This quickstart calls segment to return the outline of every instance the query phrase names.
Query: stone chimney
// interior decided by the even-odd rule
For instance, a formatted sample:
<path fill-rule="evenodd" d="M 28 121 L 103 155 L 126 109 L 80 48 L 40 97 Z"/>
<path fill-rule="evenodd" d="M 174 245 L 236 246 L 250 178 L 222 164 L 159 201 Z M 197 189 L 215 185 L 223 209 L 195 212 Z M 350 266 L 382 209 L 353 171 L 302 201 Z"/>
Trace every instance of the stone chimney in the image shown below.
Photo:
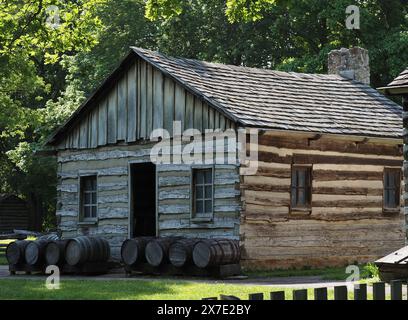
<path fill-rule="evenodd" d="M 370 72 L 368 50 L 358 47 L 354 47 L 350 49 L 342 48 L 339 50 L 332 50 L 328 55 L 328 74 L 338 74 L 346 78 L 356 80 L 369 85 L 370 83 Z"/>

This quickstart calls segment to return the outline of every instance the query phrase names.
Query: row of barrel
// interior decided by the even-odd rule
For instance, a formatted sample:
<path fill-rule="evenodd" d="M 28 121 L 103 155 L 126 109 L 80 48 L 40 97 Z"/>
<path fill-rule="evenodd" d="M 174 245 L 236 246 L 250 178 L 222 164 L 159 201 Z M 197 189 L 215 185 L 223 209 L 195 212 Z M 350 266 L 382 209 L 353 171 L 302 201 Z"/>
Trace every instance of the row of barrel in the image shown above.
<path fill-rule="evenodd" d="M 108 241 L 102 238 L 94 237 L 81 236 L 75 238 L 63 240 L 55 239 L 40 239 L 33 241 L 22 240 L 13 242 L 8 245 L 6 251 L 6 255 L 9 265 L 16 266 L 27 266 L 40 269 L 50 265 L 56 265 L 61 266 L 67 264 L 71 266 L 79 266 L 89 262 L 105 262 L 109 260 L 110 256 L 110 247 Z"/>
<path fill-rule="evenodd" d="M 169 263 L 175 267 L 180 268 L 193 265 L 199 268 L 206 268 L 224 265 L 240 263 L 240 249 L 238 241 L 227 239 L 192 239 L 176 237 L 163 237 L 159 238 L 149 237 L 138 237 L 126 240 L 122 245 L 121 252 L 122 262 L 129 267 L 136 267 L 141 264 L 147 263 L 153 267 L 158 267 Z"/>

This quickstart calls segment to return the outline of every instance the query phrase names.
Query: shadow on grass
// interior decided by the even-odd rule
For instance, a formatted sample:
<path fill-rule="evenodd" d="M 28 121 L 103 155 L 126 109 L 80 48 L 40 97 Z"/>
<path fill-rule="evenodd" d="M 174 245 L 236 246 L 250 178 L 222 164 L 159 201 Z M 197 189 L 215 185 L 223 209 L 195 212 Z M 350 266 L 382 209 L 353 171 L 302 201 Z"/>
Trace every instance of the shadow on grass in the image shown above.
<path fill-rule="evenodd" d="M 110 281 L 98 280 L 94 281 L 90 280 L 62 280 L 58 290 L 50 290 L 46 288 L 45 281 L 38 280 L 8 279 L 6 280 L 0 280 L 0 299 L 30 299 L 73 300 L 93 299 L 100 300 L 124 300 L 133 299 L 137 300 L 152 299 L 170 299 L 178 291 L 182 291 L 182 287 L 186 285 L 182 283 L 177 284 L 158 281 Z"/>

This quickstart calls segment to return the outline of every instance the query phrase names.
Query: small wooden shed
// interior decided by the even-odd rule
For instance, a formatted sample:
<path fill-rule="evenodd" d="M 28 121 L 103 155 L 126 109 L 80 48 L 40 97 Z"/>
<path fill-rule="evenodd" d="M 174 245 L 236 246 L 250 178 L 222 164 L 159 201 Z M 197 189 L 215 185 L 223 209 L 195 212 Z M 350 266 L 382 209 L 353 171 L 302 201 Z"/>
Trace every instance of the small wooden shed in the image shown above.
<path fill-rule="evenodd" d="M 0 233 L 6 233 L 11 232 L 15 229 L 29 230 L 29 212 L 28 207 L 26 201 L 15 195 L 9 194 L 0 194 Z"/>
<path fill-rule="evenodd" d="M 361 48 L 345 49 L 331 53 L 329 59 L 331 74 L 306 74 L 241 67 L 166 56 L 160 53 L 133 47 L 130 52 L 118 67 L 58 131 L 51 136 L 47 144 L 56 149 L 58 165 L 58 207 L 59 226 L 65 238 L 85 234 L 102 236 L 109 240 L 114 258 L 119 258 L 120 247 L 125 238 L 137 236 L 155 236 L 216 237 L 240 240 L 243 264 L 254 267 L 275 268 L 338 265 L 371 261 L 404 245 L 404 237 L 401 190 L 402 146 L 402 108 L 368 85 L 369 80 L 368 53 Z M 244 132 L 244 141 L 240 147 L 257 157 L 256 161 L 239 161 L 238 156 L 232 161 L 213 161 L 229 159 L 226 149 L 202 144 L 203 132 L 215 130 L 223 139 Z M 175 162 L 186 149 L 199 151 L 200 161 Z M 151 156 L 158 143 L 162 144 L 162 156 L 169 155 L 170 163 L 154 163 Z M 167 131 L 158 142 L 156 129 Z M 181 133 L 188 131 L 188 140 L 180 139 Z M 256 163 L 257 171 L 245 170 Z M 350 69 L 361 64 L 359 71 Z"/>
<path fill-rule="evenodd" d="M 408 242 L 408 68 L 407 68 L 399 74 L 394 80 L 385 87 L 379 88 L 377 89 L 386 95 L 393 96 L 398 96 L 402 97 L 403 115 L 403 137 L 404 149 L 403 156 L 405 161 L 403 166 L 404 186 L 403 192 L 404 194 L 403 199 L 404 199 L 403 203 L 404 209 L 406 235 L 407 234 L 406 242 Z"/>

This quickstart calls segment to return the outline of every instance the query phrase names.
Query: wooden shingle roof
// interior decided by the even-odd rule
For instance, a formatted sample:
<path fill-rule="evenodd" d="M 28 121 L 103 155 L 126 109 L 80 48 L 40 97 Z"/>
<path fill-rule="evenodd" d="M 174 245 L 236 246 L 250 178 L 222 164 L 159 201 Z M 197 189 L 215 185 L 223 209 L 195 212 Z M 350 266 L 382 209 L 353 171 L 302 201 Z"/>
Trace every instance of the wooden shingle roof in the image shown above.
<path fill-rule="evenodd" d="M 404 86 L 408 86 L 408 68 L 405 70 L 396 78 L 390 83 L 389 82 L 388 87 Z"/>
<path fill-rule="evenodd" d="M 230 114 L 232 118 L 243 125 L 269 129 L 288 130 L 335 134 L 342 134 L 396 138 L 402 137 L 402 108 L 372 88 L 359 82 L 334 75 L 285 72 L 212 63 L 189 59 L 169 57 L 159 53 L 139 48 L 131 47 L 136 54 L 195 91 L 200 93 L 206 100 L 225 110 L 226 114 Z"/>
<path fill-rule="evenodd" d="M 359 82 L 336 75 L 294 73 L 213 63 L 190 59 L 169 57 L 160 53 L 131 46 L 131 51 L 124 59 L 119 66 L 101 85 L 48 140 L 47 144 L 54 145 L 67 134 L 77 121 L 89 111 L 118 78 L 131 64 L 134 59 L 141 58 L 161 71 L 239 125 L 266 129 L 285 130 L 325 134 L 353 135 L 367 137 L 395 138 L 400 139 L 402 135 L 402 108 L 372 88 Z"/>

